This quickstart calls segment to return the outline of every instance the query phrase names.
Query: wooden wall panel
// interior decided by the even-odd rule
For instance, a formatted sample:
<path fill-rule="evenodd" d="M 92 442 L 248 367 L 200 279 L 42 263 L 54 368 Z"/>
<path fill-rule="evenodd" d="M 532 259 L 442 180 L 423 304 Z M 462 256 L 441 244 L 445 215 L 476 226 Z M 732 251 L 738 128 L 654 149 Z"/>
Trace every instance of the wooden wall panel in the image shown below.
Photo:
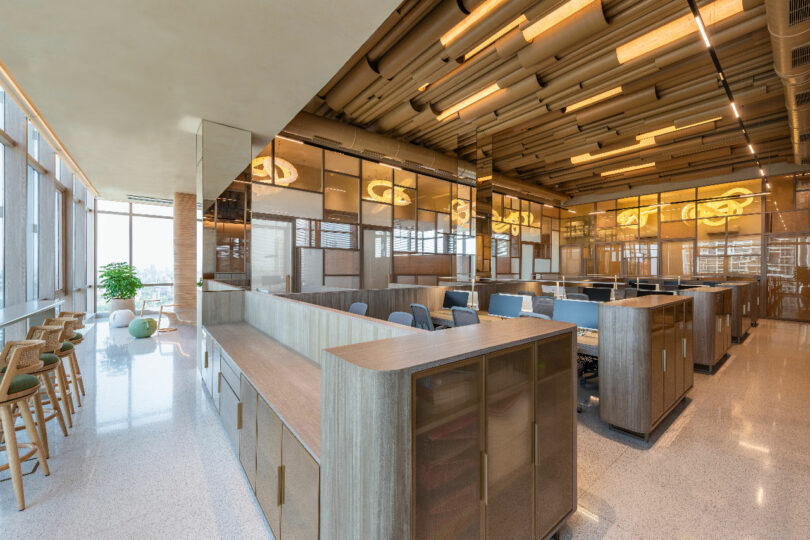
<path fill-rule="evenodd" d="M 197 245 L 196 194 L 174 193 L 174 303 L 179 304 L 175 309 L 179 317 L 183 320 L 196 320 L 196 298 L 197 264 L 196 253 Z"/>
<path fill-rule="evenodd" d="M 395 274 L 413 275 L 424 274 L 447 276 L 451 275 L 451 269 L 452 255 L 438 254 L 394 254 L 393 261 L 393 270 Z"/>

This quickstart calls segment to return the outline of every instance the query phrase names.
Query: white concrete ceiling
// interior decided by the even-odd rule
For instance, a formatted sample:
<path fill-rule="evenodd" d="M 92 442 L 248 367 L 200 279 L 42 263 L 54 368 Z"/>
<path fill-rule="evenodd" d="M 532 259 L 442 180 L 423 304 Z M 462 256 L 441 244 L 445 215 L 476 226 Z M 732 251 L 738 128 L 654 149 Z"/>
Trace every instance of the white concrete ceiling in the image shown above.
<path fill-rule="evenodd" d="M 201 118 L 251 131 L 266 141 L 283 128 L 397 7 L 399 0 L 355 0 L 346 3 L 329 0 L 76 0 L 69 1 L 31 0 L 5 3 L 0 8 L 0 58 L 104 198 L 123 199 L 129 194 L 171 198 L 174 192 L 195 192 L 195 131 Z"/>

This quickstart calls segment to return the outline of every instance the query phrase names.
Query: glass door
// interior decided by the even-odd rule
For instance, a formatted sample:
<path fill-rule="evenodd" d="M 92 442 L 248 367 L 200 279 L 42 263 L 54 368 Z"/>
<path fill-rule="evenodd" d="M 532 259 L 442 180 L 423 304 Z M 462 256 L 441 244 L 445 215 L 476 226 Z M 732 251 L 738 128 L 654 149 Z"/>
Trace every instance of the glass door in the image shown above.
<path fill-rule="evenodd" d="M 390 230 L 373 229 L 363 227 L 363 247 L 362 288 L 367 289 L 384 289 L 388 287 L 388 281 L 391 269 L 392 234 Z"/>
<path fill-rule="evenodd" d="M 289 292 L 290 280 L 293 273 L 292 257 L 293 243 L 293 225 L 292 221 L 260 219 L 254 216 L 251 223 L 251 243 L 252 247 L 251 274 L 251 289 L 266 292 Z"/>

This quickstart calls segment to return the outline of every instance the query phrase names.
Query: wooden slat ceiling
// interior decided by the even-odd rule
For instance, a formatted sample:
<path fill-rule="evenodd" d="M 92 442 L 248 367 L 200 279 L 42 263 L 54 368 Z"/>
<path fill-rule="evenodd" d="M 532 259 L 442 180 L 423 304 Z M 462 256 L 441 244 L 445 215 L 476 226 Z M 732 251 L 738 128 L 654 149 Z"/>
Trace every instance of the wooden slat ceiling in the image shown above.
<path fill-rule="evenodd" d="M 475 161 L 477 134 L 492 135 L 494 169 L 514 177 L 572 195 L 601 190 L 613 191 L 645 184 L 723 175 L 755 164 L 686 0 L 576 0 L 558 1 L 496 0 L 407 0 L 304 110 Z M 794 160 L 782 85 L 775 72 L 763 0 L 716 0 L 697 3 L 757 156 L 763 164 Z M 447 33 L 465 22 L 473 22 L 455 37 Z M 683 37 L 670 41 L 684 27 Z"/>

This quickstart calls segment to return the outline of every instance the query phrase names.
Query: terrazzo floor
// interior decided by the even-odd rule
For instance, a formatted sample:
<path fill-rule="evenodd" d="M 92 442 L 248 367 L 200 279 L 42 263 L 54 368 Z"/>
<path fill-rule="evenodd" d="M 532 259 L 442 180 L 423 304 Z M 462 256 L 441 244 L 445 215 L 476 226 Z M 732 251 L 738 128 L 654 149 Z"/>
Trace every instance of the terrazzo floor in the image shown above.
<path fill-rule="evenodd" d="M 731 357 L 715 375 L 695 374 L 695 385 L 686 400 L 647 443 L 607 428 L 598 418 L 598 394 L 593 385 L 579 389 L 579 401 L 588 403 L 578 420 L 578 510 L 561 531 L 562 538 L 808 538 L 810 530 L 810 324 L 762 321 L 743 344 L 732 346 Z M 0 472 L 0 538 L 267 538 L 271 536 L 210 400 L 202 391 L 194 360 L 195 328 L 188 327 L 148 340 L 133 340 L 124 329 L 111 329 L 105 320 L 87 325 L 84 343 L 78 348 L 87 394 L 68 438 L 63 438 L 56 425 L 49 426 L 51 475 L 45 478 L 38 469 L 24 477 L 27 510 L 17 511 L 7 471 Z"/>

